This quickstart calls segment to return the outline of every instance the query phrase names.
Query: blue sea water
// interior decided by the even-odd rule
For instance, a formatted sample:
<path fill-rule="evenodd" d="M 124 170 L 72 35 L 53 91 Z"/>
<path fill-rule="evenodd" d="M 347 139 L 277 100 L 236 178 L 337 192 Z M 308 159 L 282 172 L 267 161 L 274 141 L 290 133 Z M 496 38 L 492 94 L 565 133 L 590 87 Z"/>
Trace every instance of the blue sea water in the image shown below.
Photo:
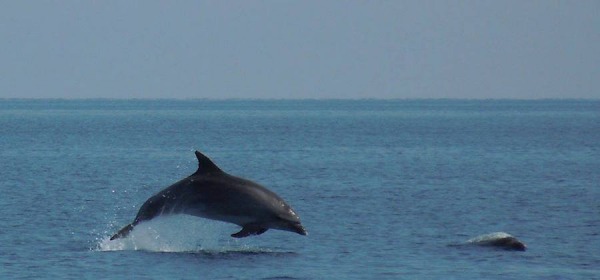
<path fill-rule="evenodd" d="M 259 101 L 251 100 L 0 100 L 0 279 L 80 279 L 446 279 L 600 279 L 600 101 L 594 100 L 391 100 Z M 228 236 L 240 229 L 234 225 L 182 215 L 157 219 L 139 226 L 128 239 L 111 241 L 107 238 L 133 219 L 139 207 L 151 195 L 196 171 L 195 149 L 203 152 L 225 171 L 261 183 L 285 198 L 300 216 L 310 235 L 306 236 L 275 230 L 239 240 Z M 509 232 L 528 245 L 527 252 L 507 251 L 484 247 L 453 246 L 476 236 L 497 231 Z"/>

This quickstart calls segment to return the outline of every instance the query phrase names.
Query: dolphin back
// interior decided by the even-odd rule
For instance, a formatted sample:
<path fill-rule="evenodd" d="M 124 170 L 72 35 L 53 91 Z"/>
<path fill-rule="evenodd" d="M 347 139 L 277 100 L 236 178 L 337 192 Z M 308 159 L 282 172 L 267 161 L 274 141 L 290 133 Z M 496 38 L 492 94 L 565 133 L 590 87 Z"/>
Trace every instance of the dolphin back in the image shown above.
<path fill-rule="evenodd" d="M 527 246 L 519 240 L 513 236 L 507 233 L 503 232 L 495 232 L 488 234 L 478 236 L 467 241 L 467 244 L 471 244 L 483 246 L 489 246 L 502 248 L 508 250 L 526 251 Z"/>

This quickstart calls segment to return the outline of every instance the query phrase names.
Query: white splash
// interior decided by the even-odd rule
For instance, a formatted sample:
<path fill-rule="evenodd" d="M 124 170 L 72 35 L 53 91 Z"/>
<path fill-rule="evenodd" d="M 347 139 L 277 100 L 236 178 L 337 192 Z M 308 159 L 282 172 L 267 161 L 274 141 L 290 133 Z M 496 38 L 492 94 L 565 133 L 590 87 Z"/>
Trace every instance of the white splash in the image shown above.
<path fill-rule="evenodd" d="M 234 225 L 231 225 L 220 222 L 203 219 L 185 215 L 174 215 L 159 218 L 138 224 L 128 237 L 114 240 L 110 240 L 110 235 L 103 237 L 98 240 L 97 251 L 139 250 L 159 252 L 196 252 L 201 251 L 206 252 L 241 251 L 248 249 L 248 246 L 239 243 L 243 242 L 232 238 L 229 235 L 237 230 Z"/>

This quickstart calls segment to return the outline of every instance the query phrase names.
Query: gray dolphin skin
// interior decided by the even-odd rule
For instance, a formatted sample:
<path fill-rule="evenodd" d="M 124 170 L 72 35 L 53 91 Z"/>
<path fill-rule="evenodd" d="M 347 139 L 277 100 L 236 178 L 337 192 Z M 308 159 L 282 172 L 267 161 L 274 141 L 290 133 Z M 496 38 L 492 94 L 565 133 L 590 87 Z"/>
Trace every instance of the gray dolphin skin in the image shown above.
<path fill-rule="evenodd" d="M 501 248 L 506 250 L 525 251 L 527 246 L 519 240 L 513 236 L 507 233 L 503 232 L 495 232 L 488 234 L 482 235 L 471 239 L 466 242 L 469 244 L 484 246 L 488 246 Z"/>
<path fill-rule="evenodd" d="M 259 235 L 270 229 L 275 229 L 293 232 L 303 235 L 307 235 L 307 231 L 303 227 L 298 216 L 286 202 L 276 194 L 262 186 L 249 180 L 233 176 L 224 172 L 207 157 L 197 150 L 195 154 L 199 163 L 199 168 L 195 173 L 177 182 L 149 198 L 140 208 L 137 215 L 132 223 L 124 227 L 109 239 L 112 240 L 126 237 L 139 223 L 150 220 L 162 215 L 179 214 L 186 214 L 209 219 L 232 223 L 243 227 L 240 231 L 230 235 L 236 238 L 246 237 L 252 235 Z"/>

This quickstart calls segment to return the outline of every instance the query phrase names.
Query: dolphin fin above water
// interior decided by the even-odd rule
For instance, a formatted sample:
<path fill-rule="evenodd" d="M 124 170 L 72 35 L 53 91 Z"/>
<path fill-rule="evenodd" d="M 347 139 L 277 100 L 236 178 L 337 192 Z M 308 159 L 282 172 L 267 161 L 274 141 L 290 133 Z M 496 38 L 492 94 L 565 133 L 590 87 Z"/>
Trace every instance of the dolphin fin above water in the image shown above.
<path fill-rule="evenodd" d="M 127 237 L 138 223 L 153 219 L 159 216 L 173 214 L 185 214 L 232 223 L 242 226 L 240 231 L 230 236 L 238 238 L 262 234 L 270 228 L 293 232 L 303 235 L 308 235 L 294 210 L 282 199 L 274 193 L 262 186 L 249 180 L 230 175 L 223 171 L 207 157 L 198 151 L 194 153 L 198 160 L 198 170 L 191 175 L 177 182 L 149 198 L 140 208 L 133 222 L 124 227 L 111 237 L 111 240 Z"/>
<path fill-rule="evenodd" d="M 206 156 L 198 151 L 194 151 L 198 161 L 198 168 L 196 172 L 189 177 L 193 176 L 208 175 L 212 173 L 225 173 L 215 164 Z"/>

